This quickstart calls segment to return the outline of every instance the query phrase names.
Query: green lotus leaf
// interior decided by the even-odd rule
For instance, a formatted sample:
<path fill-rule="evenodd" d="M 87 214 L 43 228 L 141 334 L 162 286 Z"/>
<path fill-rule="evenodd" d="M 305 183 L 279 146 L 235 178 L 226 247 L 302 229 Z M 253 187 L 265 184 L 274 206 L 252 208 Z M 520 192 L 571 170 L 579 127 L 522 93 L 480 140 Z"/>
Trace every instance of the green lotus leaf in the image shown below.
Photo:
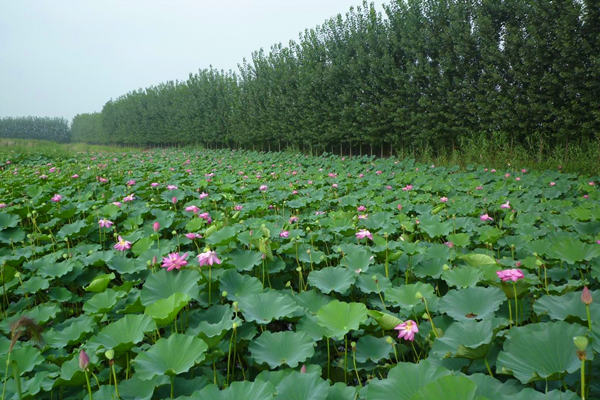
<path fill-rule="evenodd" d="M 275 389 L 270 382 L 260 381 L 250 382 L 245 381 L 241 382 L 234 382 L 227 388 L 219 392 L 220 391 L 213 392 L 213 396 L 208 396 L 205 394 L 195 398 L 209 398 L 215 400 L 237 400 L 241 399 L 248 400 L 263 400 L 272 399 L 275 393 Z"/>
<path fill-rule="evenodd" d="M 49 280 L 36 276 L 34 276 L 29 279 L 23 282 L 22 286 L 21 286 L 15 290 L 15 293 L 23 295 L 26 294 L 33 294 L 39 292 L 37 291 L 48 289 L 49 285 Z"/>
<path fill-rule="evenodd" d="M 388 400 L 392 399 L 403 400 L 411 400 L 419 391 L 423 387 L 438 379 L 451 374 L 448 370 L 429 361 L 425 360 L 417 364 L 401 362 L 399 363 L 389 371 L 387 378 L 382 380 L 376 379 L 371 380 L 367 387 L 366 394 L 366 398 L 370 400 Z"/>
<path fill-rule="evenodd" d="M 206 242 L 212 245 L 222 245 L 227 243 L 235 239 L 235 237 L 239 231 L 238 227 L 232 226 L 226 226 L 206 237 Z"/>
<path fill-rule="evenodd" d="M 444 312 L 456 320 L 461 321 L 472 319 L 484 319 L 493 317 L 494 313 L 498 310 L 501 304 L 506 301 L 506 297 L 502 290 L 495 287 L 473 287 L 465 289 L 451 290 L 439 301 L 438 307 L 439 311 Z"/>
<path fill-rule="evenodd" d="M 85 228 L 88 226 L 87 222 L 84 220 L 79 220 L 73 223 L 64 225 L 57 233 L 56 236 L 57 238 L 62 239 L 75 236 L 81 232 Z"/>
<path fill-rule="evenodd" d="M 461 247 L 465 247 L 469 245 L 470 243 L 470 235 L 467 233 L 457 233 L 455 234 L 451 234 L 447 235 L 447 237 L 448 241 L 452 242 L 455 246 Z"/>
<path fill-rule="evenodd" d="M 301 311 L 300 307 L 288 296 L 273 290 L 269 290 L 263 293 L 244 296 L 239 298 L 239 307 L 246 321 L 254 321 L 260 324 L 265 324 L 280 318 L 293 316 Z"/>
<path fill-rule="evenodd" d="M 368 248 L 363 246 L 353 245 L 343 247 L 344 255 L 340 264 L 348 268 L 352 271 L 360 270 L 364 271 L 368 270 L 369 265 L 373 262 L 373 255 Z"/>
<path fill-rule="evenodd" d="M 68 259 L 60 263 L 55 262 L 43 263 L 40 267 L 36 269 L 36 273 L 44 277 L 49 278 L 54 278 L 61 277 L 72 271 L 73 269 L 82 267 L 82 262 L 76 259 Z"/>
<path fill-rule="evenodd" d="M 281 381 L 277 386 L 277 395 L 274 399 L 287 400 L 326 400 L 329 392 L 329 384 L 321 378 L 318 373 L 302 373 L 294 371 L 281 380 Z"/>
<path fill-rule="evenodd" d="M 234 301 L 246 296 L 263 292 L 263 287 L 260 281 L 256 278 L 251 276 L 239 274 L 236 270 L 227 270 L 220 276 L 220 286 L 221 290 L 227 292 L 227 298 Z"/>
<path fill-rule="evenodd" d="M 466 254 L 458 257 L 471 266 L 476 267 L 487 265 L 496 265 L 496 260 L 492 257 L 488 255 L 484 254 L 477 254 L 474 253 L 470 254 Z"/>
<path fill-rule="evenodd" d="M 472 359 L 484 358 L 487 354 L 490 345 L 494 336 L 492 321 L 488 319 L 480 322 L 472 320 L 461 321 L 452 323 L 445 331 L 443 336 L 435 340 L 431 349 L 430 355 L 441 359 L 447 357 L 454 357 Z"/>
<path fill-rule="evenodd" d="M 311 271 L 308 277 L 308 283 L 313 286 L 317 287 L 323 293 L 327 294 L 333 291 L 343 294 L 353 285 L 356 279 L 356 273 L 346 268 L 338 267 L 327 267 L 320 270 L 315 270 Z"/>
<path fill-rule="evenodd" d="M 321 307 L 327 304 L 331 301 L 331 298 L 314 289 L 304 291 L 292 297 L 297 303 L 300 306 L 314 314 L 316 314 Z"/>
<path fill-rule="evenodd" d="M 93 337 L 89 341 L 90 346 L 101 346 L 107 349 L 112 349 L 116 351 L 126 350 L 143 340 L 146 333 L 156 330 L 156 325 L 150 316 L 142 314 L 135 315 L 127 315 L 120 319 L 111 323 L 103 328 Z"/>
<path fill-rule="evenodd" d="M 198 299 L 200 289 L 197 282 L 200 280 L 200 275 L 197 271 L 193 270 L 166 271 L 166 269 L 162 269 L 148 276 L 141 291 L 140 298 L 142 305 L 147 306 L 160 300 L 168 298 L 175 293 L 187 294 L 192 299 Z"/>
<path fill-rule="evenodd" d="M 168 339 L 162 338 L 144 352 L 139 354 L 132 362 L 135 369 L 135 376 L 142 380 L 150 380 L 163 375 L 167 375 L 172 376 L 186 372 L 193 366 L 204 360 L 205 353 L 208 347 L 204 341 L 196 337 L 179 334 L 172 334 Z"/>
<path fill-rule="evenodd" d="M 358 388 L 352 386 L 348 386 L 341 382 L 337 382 L 330 387 L 326 400 L 354 400 L 358 398 Z"/>
<path fill-rule="evenodd" d="M 85 314 L 78 317 L 68 319 L 59 324 L 55 325 L 52 329 L 46 331 L 43 335 L 44 340 L 49 347 L 56 348 L 63 348 L 78 341 L 83 335 L 94 331 L 96 324 L 93 318 Z"/>
<path fill-rule="evenodd" d="M 484 399 L 507 400 L 576 400 L 580 398 L 573 392 L 562 392 L 555 390 L 544 392 L 537 391 L 531 388 L 525 388 L 517 381 L 512 379 L 502 382 L 497 379 L 493 378 L 488 375 L 479 373 L 466 376 L 477 385 L 477 395 Z"/>
<path fill-rule="evenodd" d="M 43 363 L 45 360 L 38 349 L 31 344 L 27 343 L 28 344 L 16 345 L 11 352 L 11 363 L 16 361 L 19 373 L 21 375 L 31 371 L 37 366 Z M 0 362 L 4 366 L 6 366 L 7 354 L 2 354 L 0 357 Z"/>
<path fill-rule="evenodd" d="M 448 235 L 453 229 L 451 221 L 441 222 L 438 217 L 434 217 L 422 216 L 419 220 L 419 229 L 423 230 L 428 235 L 432 238 L 441 237 Z"/>
<path fill-rule="evenodd" d="M 186 332 L 189 334 L 197 335 L 201 333 L 209 337 L 219 336 L 223 331 L 231 329 L 234 321 L 234 313 L 230 305 L 214 305 L 204 310 L 195 310 L 189 315 L 188 328 Z"/>
<path fill-rule="evenodd" d="M 393 353 L 393 349 L 390 343 L 389 344 L 386 337 L 377 337 L 369 335 L 365 335 L 360 337 L 356 343 L 356 358 L 357 362 L 365 362 L 368 360 L 375 362 L 379 362 L 380 360 L 387 359 Z"/>
<path fill-rule="evenodd" d="M 146 306 L 144 312 L 144 313 L 152 318 L 158 326 L 164 326 L 172 322 L 176 317 L 180 310 L 188 304 L 192 297 L 185 293 L 176 292 L 167 298 L 158 300 L 153 303 Z"/>
<path fill-rule="evenodd" d="M 457 376 L 447 375 L 449 376 L 444 376 L 422 387 L 416 394 L 411 397 L 411 400 L 421 400 L 440 399 L 442 398 L 446 400 L 475 400 L 477 387 L 475 383 L 463 376 Z"/>
<path fill-rule="evenodd" d="M 268 364 L 271 369 L 278 367 L 285 364 L 293 368 L 297 366 L 300 362 L 303 362 L 314 355 L 315 342 L 309 336 L 302 332 L 295 332 L 289 331 L 272 333 L 267 330 L 249 344 L 249 349 L 255 361 Z"/>
<path fill-rule="evenodd" d="M 412 309 L 415 306 L 422 303 L 422 299 L 417 294 L 419 293 L 429 301 L 430 300 L 435 297 L 433 285 L 427 283 L 417 282 L 413 284 L 402 285 L 401 287 L 394 287 L 384 292 L 385 299 L 395 305 L 404 308 Z"/>
<path fill-rule="evenodd" d="M 573 336 L 586 336 L 587 329 L 582 326 L 559 321 L 559 322 L 534 323 L 521 327 L 515 327 L 510 330 L 507 339 L 504 344 L 504 350 L 499 353 L 496 366 L 498 372 L 506 374 L 512 374 L 524 384 L 541 379 L 556 379 L 562 374 L 575 372 L 581 367 L 573 343 Z"/>
<path fill-rule="evenodd" d="M 256 266 L 262 263 L 262 253 L 257 251 L 243 250 L 237 250 L 227 255 L 228 259 L 225 263 L 232 265 L 239 271 L 250 271 Z"/>
<path fill-rule="evenodd" d="M 397 317 L 387 313 L 382 312 L 375 310 L 368 310 L 368 315 L 372 318 L 385 330 L 390 330 L 403 322 L 402 320 Z"/>
<path fill-rule="evenodd" d="M 143 380 L 136 376 L 134 376 L 129 379 L 118 382 L 119 393 L 122 400 L 150 400 L 154 393 L 156 387 L 167 384 L 169 382 L 169 378 L 165 375 L 164 376 L 154 377 L 152 381 Z"/>
<path fill-rule="evenodd" d="M 116 277 L 114 273 L 104 274 L 98 275 L 91 281 L 89 285 L 84 288 L 87 292 L 93 292 L 97 293 L 105 290 L 110 282 L 112 280 Z"/>
<path fill-rule="evenodd" d="M 358 329 L 361 323 L 364 323 L 367 319 L 367 309 L 365 305 L 361 303 L 351 303 L 341 302 L 337 300 L 333 300 L 328 304 L 322 307 L 317 314 L 317 320 L 319 325 L 326 329 L 328 338 L 342 339 L 349 331 Z"/>
<path fill-rule="evenodd" d="M 20 221 L 20 217 L 18 215 L 6 213 L 4 212 L 0 212 L 0 231 L 5 229 L 8 228 L 12 228 L 17 227 Z"/>
<path fill-rule="evenodd" d="M 443 280 L 447 282 L 448 285 L 452 287 L 463 288 L 475 286 L 483 277 L 483 272 L 476 268 L 465 266 L 443 271 L 441 276 Z"/>
<path fill-rule="evenodd" d="M 123 255 L 119 254 L 113 256 L 105 261 L 107 266 L 111 269 L 117 272 L 122 275 L 127 274 L 133 274 L 147 270 L 147 266 L 145 262 L 135 258 L 128 258 Z"/>
<path fill-rule="evenodd" d="M 0 230 L 0 242 L 7 244 L 16 243 L 23 241 L 25 239 L 26 235 L 24 230 L 18 227 L 14 228 L 7 228 L 3 230 Z"/>
<path fill-rule="evenodd" d="M 135 242 L 131 248 L 131 250 L 135 257 L 139 257 L 142 254 L 150 249 L 153 245 L 155 241 L 153 238 L 148 236 L 149 237 L 144 237 Z"/>
<path fill-rule="evenodd" d="M 588 261 L 595 257 L 600 257 L 600 246 L 584 243 L 576 237 L 567 233 L 560 233 L 548 238 L 548 249 L 547 254 L 551 257 L 559 259 L 568 263 L 569 264 L 574 264 L 580 261 L 586 260 Z"/>
<path fill-rule="evenodd" d="M 368 273 L 366 274 L 359 274 L 356 283 L 356 287 L 362 292 L 367 294 L 372 293 L 383 293 L 387 290 L 393 286 L 390 280 L 384 276 L 380 274 L 372 274 Z M 373 279 L 374 276 L 377 279 Z"/>
<path fill-rule="evenodd" d="M 108 289 L 103 292 L 98 293 L 93 296 L 87 301 L 84 303 L 83 308 L 84 312 L 92 314 L 98 314 L 105 313 L 109 311 L 114 307 L 118 300 L 124 297 L 126 293 L 122 291 L 117 291 L 113 289 Z"/>
<path fill-rule="evenodd" d="M 587 322 L 587 317 L 585 304 L 581 300 L 581 291 L 567 293 L 559 296 L 545 295 L 536 300 L 533 306 L 534 311 L 539 315 L 546 314 L 553 320 L 564 320 L 572 316 Z M 593 321 L 600 319 L 600 305 L 596 302 L 590 305 L 591 316 Z M 592 291 L 593 298 L 600 298 L 600 290 Z"/>

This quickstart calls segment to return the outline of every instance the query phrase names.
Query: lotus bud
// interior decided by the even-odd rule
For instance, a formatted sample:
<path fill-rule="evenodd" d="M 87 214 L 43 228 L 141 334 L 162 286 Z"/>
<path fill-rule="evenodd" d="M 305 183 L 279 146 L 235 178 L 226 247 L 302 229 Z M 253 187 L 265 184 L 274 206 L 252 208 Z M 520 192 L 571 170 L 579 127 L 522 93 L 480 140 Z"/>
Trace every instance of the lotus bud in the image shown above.
<path fill-rule="evenodd" d="M 232 323 L 232 328 L 235 329 L 238 327 L 238 324 L 235 322 Z"/>
<path fill-rule="evenodd" d="M 227 297 L 228 293 L 227 291 L 222 291 L 221 296 L 223 297 Z"/>
<path fill-rule="evenodd" d="M 387 337 L 385 339 L 388 344 L 392 344 L 394 343 L 393 339 L 389 336 L 385 336 Z"/>
<path fill-rule="evenodd" d="M 447 264 L 444 264 L 443 266 L 443 270 L 447 271 L 451 269 Z"/>
<path fill-rule="evenodd" d="M 114 350 L 112 349 L 110 349 L 105 352 L 105 357 L 109 360 L 113 360 L 114 358 Z"/>
<path fill-rule="evenodd" d="M 297 272 L 301 272 L 302 271 L 301 267 L 297 267 L 296 270 Z"/>
<path fill-rule="evenodd" d="M 306 370 L 306 366 L 307 365 L 303 364 L 300 370 L 301 373 L 306 373 L 307 369 Z"/>
<path fill-rule="evenodd" d="M 170 233 L 173 235 L 177 235 L 177 234 L 176 230 L 174 230 Z"/>
<path fill-rule="evenodd" d="M 588 288 L 587 286 L 584 286 L 581 296 L 581 300 L 584 304 L 589 305 L 591 304 L 593 300 L 591 292 Z"/>
<path fill-rule="evenodd" d="M 236 301 L 235 300 L 232 304 L 233 308 L 235 312 L 239 312 L 239 303 Z"/>
<path fill-rule="evenodd" d="M 287 288 L 291 287 L 291 282 L 289 281 L 287 281 L 285 285 L 285 287 L 289 287 Z"/>
<path fill-rule="evenodd" d="M 154 232 L 158 232 L 160 228 L 160 226 L 159 222 L 154 222 L 153 224 L 153 228 Z"/>
<path fill-rule="evenodd" d="M 79 366 L 81 370 L 87 370 L 89 363 L 89 357 L 86 352 L 82 349 L 79 354 Z"/>

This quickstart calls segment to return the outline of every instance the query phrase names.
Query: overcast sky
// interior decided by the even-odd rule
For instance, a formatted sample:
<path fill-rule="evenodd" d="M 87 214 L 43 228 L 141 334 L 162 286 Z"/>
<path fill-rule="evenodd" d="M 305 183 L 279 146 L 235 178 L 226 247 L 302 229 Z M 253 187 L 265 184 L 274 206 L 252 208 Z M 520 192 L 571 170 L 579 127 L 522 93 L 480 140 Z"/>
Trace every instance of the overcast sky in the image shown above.
<path fill-rule="evenodd" d="M 100 111 L 106 101 L 136 89 L 170 80 L 185 80 L 190 73 L 212 65 L 219 69 L 235 69 L 244 57 L 249 58 L 252 52 L 279 42 L 286 44 L 306 28 L 312 28 L 339 13 L 344 13 L 352 6 L 360 5 L 363 0 L 160 0 L 0 0 L 0 117 L 34 115 L 70 118 L 79 113 Z M 390 0 L 373 0 L 378 9 Z"/>

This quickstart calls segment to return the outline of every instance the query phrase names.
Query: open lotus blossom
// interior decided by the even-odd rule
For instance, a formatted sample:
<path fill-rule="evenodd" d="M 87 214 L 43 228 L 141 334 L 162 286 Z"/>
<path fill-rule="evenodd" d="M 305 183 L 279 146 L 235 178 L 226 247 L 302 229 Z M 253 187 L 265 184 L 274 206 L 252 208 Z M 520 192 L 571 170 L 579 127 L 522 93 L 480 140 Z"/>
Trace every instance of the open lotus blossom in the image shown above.
<path fill-rule="evenodd" d="M 413 189 L 413 185 L 411 185 L 409 184 L 402 188 L 402 191 L 409 191 Z"/>
<path fill-rule="evenodd" d="M 55 194 L 51 199 L 52 202 L 60 202 L 62 200 L 62 196 L 59 194 Z"/>
<path fill-rule="evenodd" d="M 199 199 L 203 199 L 209 196 L 208 193 L 202 192 L 201 194 L 200 192 Z"/>
<path fill-rule="evenodd" d="M 555 186 L 556 184 L 556 183 L 552 181 L 552 182 L 549 183 L 550 186 Z"/>
<path fill-rule="evenodd" d="M 288 238 L 289 236 L 289 231 L 284 230 L 279 233 L 280 238 Z"/>
<path fill-rule="evenodd" d="M 190 212 L 194 212 L 192 213 L 197 214 L 200 210 L 197 206 L 193 205 L 185 208 L 185 211 Z"/>
<path fill-rule="evenodd" d="M 99 226 L 103 228 L 110 228 L 113 224 L 113 222 L 104 218 L 98 221 Z"/>
<path fill-rule="evenodd" d="M 6 203 L 0 203 L 0 208 L 5 208 L 7 206 Z"/>
<path fill-rule="evenodd" d="M 197 255 L 197 259 L 199 263 L 200 266 L 210 265 L 211 266 L 214 264 L 221 264 L 221 260 L 218 257 L 215 251 L 210 251 L 210 250 L 203 253 Z"/>
<path fill-rule="evenodd" d="M 510 281 L 508 280 L 515 282 L 520 279 L 524 278 L 524 275 L 521 269 L 505 269 L 507 270 L 502 270 L 496 272 L 499 278 L 503 281 Z"/>
<path fill-rule="evenodd" d="M 167 185 L 167 189 L 170 190 L 174 190 L 179 188 L 175 185 Z"/>
<path fill-rule="evenodd" d="M 209 225 L 212 221 L 212 218 L 210 216 L 208 212 L 206 212 L 198 214 L 198 217 L 204 219 Z"/>
<path fill-rule="evenodd" d="M 161 268 L 167 268 L 167 271 L 170 271 L 174 269 L 179 269 L 187 264 L 186 260 L 188 256 L 188 252 L 181 255 L 178 253 L 171 253 L 162 259 L 162 263 Z"/>
<path fill-rule="evenodd" d="M 120 251 L 124 251 L 130 249 L 131 247 L 131 242 L 128 241 L 124 239 L 119 235 L 118 237 L 118 241 L 114 246 L 115 249 Z"/>
<path fill-rule="evenodd" d="M 155 182 L 153 182 L 149 185 L 153 188 L 155 188 L 159 186 L 159 183 Z"/>
<path fill-rule="evenodd" d="M 368 238 L 372 240 L 373 240 L 373 236 L 371 232 L 365 229 L 360 229 L 355 235 L 357 239 L 361 239 Z"/>
<path fill-rule="evenodd" d="M 394 329 L 399 331 L 398 334 L 398 338 L 402 338 L 409 341 L 413 341 L 415 333 L 419 333 L 419 330 L 416 322 L 412 320 L 406 320 L 406 321 L 396 326 Z"/>
<path fill-rule="evenodd" d="M 79 177 L 79 175 L 78 174 L 74 174 L 70 177 L 74 179 L 80 178 Z"/>
<path fill-rule="evenodd" d="M 136 184 L 136 181 L 132 179 L 128 181 L 127 184 L 128 186 L 132 186 Z"/>
<path fill-rule="evenodd" d="M 500 207 L 502 209 L 509 209 L 511 208 L 508 200 L 505 204 L 504 202 Z"/>
<path fill-rule="evenodd" d="M 112 203 L 112 204 L 118 207 L 121 207 L 122 203 L 117 201 L 113 202 Z"/>
<path fill-rule="evenodd" d="M 129 202 L 135 200 L 135 195 L 133 194 L 128 194 L 130 195 L 126 196 L 122 199 L 122 202 Z"/>
<path fill-rule="evenodd" d="M 265 191 L 269 188 L 268 187 L 267 185 L 260 185 L 259 190 L 264 192 Z"/>
<path fill-rule="evenodd" d="M 243 206 L 241 205 L 236 205 L 235 207 L 234 205 L 234 210 L 237 211 L 241 211 L 243 208 Z"/>
<path fill-rule="evenodd" d="M 185 237 L 191 240 L 203 238 L 201 237 L 203 236 L 197 233 L 187 233 L 186 232 Z"/>
<path fill-rule="evenodd" d="M 445 197 L 441 197 L 440 199 L 440 202 L 445 203 L 448 201 L 448 198 L 444 196 Z"/>
<path fill-rule="evenodd" d="M 493 221 L 493 217 L 492 219 L 487 213 L 485 214 L 484 214 L 480 216 L 480 220 L 485 222 L 486 221 Z"/>
<path fill-rule="evenodd" d="M 367 208 L 365 207 L 367 206 L 361 205 L 357 207 L 357 211 L 360 212 L 362 212 L 366 211 Z"/>

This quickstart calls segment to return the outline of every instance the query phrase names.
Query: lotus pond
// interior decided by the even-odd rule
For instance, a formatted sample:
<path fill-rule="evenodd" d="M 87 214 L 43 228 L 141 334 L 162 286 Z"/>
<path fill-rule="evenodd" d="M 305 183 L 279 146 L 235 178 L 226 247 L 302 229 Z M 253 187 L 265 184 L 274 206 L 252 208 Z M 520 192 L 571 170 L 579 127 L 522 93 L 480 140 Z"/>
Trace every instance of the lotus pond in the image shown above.
<path fill-rule="evenodd" d="M 0 162 L 0 238 L 1 294 L 0 349 L 1 399 L 215 399 L 414 400 L 443 398 L 447 400 L 514 400 L 600 398 L 600 365 L 595 357 L 600 350 L 600 206 L 599 177 L 586 177 L 554 171 L 528 171 L 507 167 L 446 168 L 389 159 L 313 157 L 288 153 L 264 154 L 229 150 L 201 151 L 187 149 L 121 153 L 83 153 L 64 159 L 14 154 Z"/>

